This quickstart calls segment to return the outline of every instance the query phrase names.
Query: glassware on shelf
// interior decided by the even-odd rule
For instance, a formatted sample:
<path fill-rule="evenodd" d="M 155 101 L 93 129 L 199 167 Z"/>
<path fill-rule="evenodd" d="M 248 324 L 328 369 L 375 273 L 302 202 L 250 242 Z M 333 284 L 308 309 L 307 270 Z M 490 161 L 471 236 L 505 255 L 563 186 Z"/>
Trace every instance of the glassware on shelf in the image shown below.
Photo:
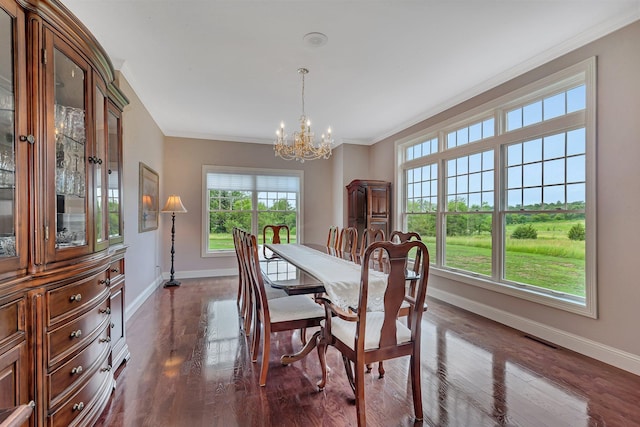
<path fill-rule="evenodd" d="M 11 256 L 16 256 L 16 245 L 15 236 L 9 236 L 5 237 L 0 237 L 0 256 L 10 257 Z"/>
<path fill-rule="evenodd" d="M 5 91 L 0 91 L 0 109 L 5 110 L 14 110 L 14 94 L 12 93 L 8 93 Z"/>

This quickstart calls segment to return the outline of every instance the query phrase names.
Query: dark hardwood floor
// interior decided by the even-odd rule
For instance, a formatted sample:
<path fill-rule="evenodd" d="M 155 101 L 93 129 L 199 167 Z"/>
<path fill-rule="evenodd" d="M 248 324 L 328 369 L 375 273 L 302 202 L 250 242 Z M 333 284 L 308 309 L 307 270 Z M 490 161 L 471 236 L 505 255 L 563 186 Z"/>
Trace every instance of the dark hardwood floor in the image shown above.
<path fill-rule="evenodd" d="M 237 277 L 182 280 L 182 286 L 157 290 L 132 317 L 127 325 L 127 339 L 132 358 L 117 371 L 117 386 L 97 426 L 355 426 L 355 407 L 339 353 L 330 347 L 327 357 L 331 370 L 327 386 L 323 392 L 318 392 L 315 385 L 320 376 L 320 365 L 315 351 L 302 361 L 289 366 L 280 366 L 279 357 L 300 348 L 299 332 L 275 334 L 267 384 L 265 388 L 258 387 L 259 365 L 250 362 L 245 336 L 239 331 L 235 298 Z M 366 400 L 368 426 L 550 426 L 640 426 L 640 377 L 631 374 L 566 350 L 553 348 L 528 338 L 522 333 L 429 298 L 429 309 L 423 319 L 422 382 L 425 418 L 423 423 L 414 423 L 407 357 L 385 362 L 386 376 L 381 380 L 373 373 L 367 376 Z"/>

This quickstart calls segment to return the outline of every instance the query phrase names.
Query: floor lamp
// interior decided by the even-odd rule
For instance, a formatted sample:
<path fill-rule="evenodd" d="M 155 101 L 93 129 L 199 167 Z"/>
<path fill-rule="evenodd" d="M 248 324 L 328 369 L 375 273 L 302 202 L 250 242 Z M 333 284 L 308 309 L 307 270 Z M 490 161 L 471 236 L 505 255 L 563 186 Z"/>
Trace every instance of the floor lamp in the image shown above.
<path fill-rule="evenodd" d="M 171 260 L 170 279 L 164 283 L 163 287 L 179 286 L 180 282 L 175 280 L 174 275 L 175 272 L 174 267 L 174 257 L 175 251 L 174 247 L 175 235 L 175 213 L 186 213 L 187 211 L 181 201 L 180 196 L 174 195 L 170 195 L 164 207 L 161 211 L 163 213 L 172 213 L 171 244 Z"/>

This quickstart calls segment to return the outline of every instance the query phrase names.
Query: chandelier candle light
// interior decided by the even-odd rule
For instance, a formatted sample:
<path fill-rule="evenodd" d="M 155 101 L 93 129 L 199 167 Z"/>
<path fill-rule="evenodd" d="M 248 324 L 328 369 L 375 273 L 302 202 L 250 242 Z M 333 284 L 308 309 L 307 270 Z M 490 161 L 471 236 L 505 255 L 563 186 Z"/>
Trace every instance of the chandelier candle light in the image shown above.
<path fill-rule="evenodd" d="M 331 156 L 333 141 L 331 133 L 331 128 L 328 128 L 327 133 L 322 135 L 319 143 L 316 143 L 314 134 L 311 130 L 311 124 L 310 119 L 305 115 L 304 94 L 304 79 L 309 70 L 305 68 L 299 68 L 298 72 L 302 77 L 302 114 L 299 119 L 300 127 L 299 131 L 294 132 L 293 139 L 287 140 L 288 135 L 285 135 L 284 122 L 281 122 L 280 129 L 276 131 L 277 138 L 274 143 L 274 147 L 275 155 L 287 160 L 296 160 L 302 163 L 306 160 L 311 160 L 323 158 L 327 159 Z"/>

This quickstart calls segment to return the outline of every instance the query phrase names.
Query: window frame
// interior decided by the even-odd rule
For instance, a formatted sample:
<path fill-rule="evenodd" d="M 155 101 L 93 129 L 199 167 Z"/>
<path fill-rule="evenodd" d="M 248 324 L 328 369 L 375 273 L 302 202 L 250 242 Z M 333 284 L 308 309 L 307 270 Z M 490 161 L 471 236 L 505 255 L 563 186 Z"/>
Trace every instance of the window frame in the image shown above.
<path fill-rule="evenodd" d="M 438 164 L 438 209 L 436 215 L 436 256 L 430 269 L 433 275 L 549 306 L 588 317 L 597 318 L 596 231 L 596 70 L 596 58 L 592 57 L 427 128 L 395 142 L 395 165 L 396 187 L 395 214 L 396 228 L 406 229 L 407 217 L 411 213 L 406 211 L 406 170 L 433 163 Z M 511 213 L 506 207 L 506 147 L 511 144 L 570 130 L 579 127 L 585 127 L 585 172 L 586 176 L 585 201 L 585 298 L 539 289 L 501 279 L 505 261 L 504 228 L 507 214 Z M 493 213 L 492 234 L 492 273 L 490 277 L 450 268 L 444 266 L 444 252 L 446 243 L 444 239 L 445 213 L 447 204 L 446 187 L 446 161 L 481 152 L 494 149 L 494 208 L 487 213 Z M 507 112 L 579 84 L 585 84 L 585 109 L 512 130 L 506 131 Z M 482 118 L 494 117 L 495 136 L 447 149 L 447 135 L 454 129 L 459 129 L 473 124 Z M 434 137 L 438 137 L 438 152 L 406 161 L 406 154 L 409 147 Z"/>
<path fill-rule="evenodd" d="M 202 212 L 201 235 L 201 257 L 205 258 L 226 257 L 235 257 L 235 252 L 233 249 L 209 250 L 208 246 L 209 240 L 209 212 L 208 205 L 209 199 L 207 181 L 207 175 L 210 173 L 219 173 L 256 176 L 261 175 L 296 177 L 299 181 L 299 189 L 297 193 L 297 201 L 298 205 L 296 219 L 297 242 L 303 242 L 303 213 L 304 199 L 303 195 L 304 183 L 304 171 L 300 170 L 292 170 L 244 167 L 235 167 L 211 165 L 202 165 Z M 259 210 L 257 201 L 259 190 L 244 190 L 252 192 L 252 209 L 250 210 L 252 226 L 250 232 L 260 239 L 262 235 L 262 230 L 258 230 L 258 215 L 268 211 Z"/>

